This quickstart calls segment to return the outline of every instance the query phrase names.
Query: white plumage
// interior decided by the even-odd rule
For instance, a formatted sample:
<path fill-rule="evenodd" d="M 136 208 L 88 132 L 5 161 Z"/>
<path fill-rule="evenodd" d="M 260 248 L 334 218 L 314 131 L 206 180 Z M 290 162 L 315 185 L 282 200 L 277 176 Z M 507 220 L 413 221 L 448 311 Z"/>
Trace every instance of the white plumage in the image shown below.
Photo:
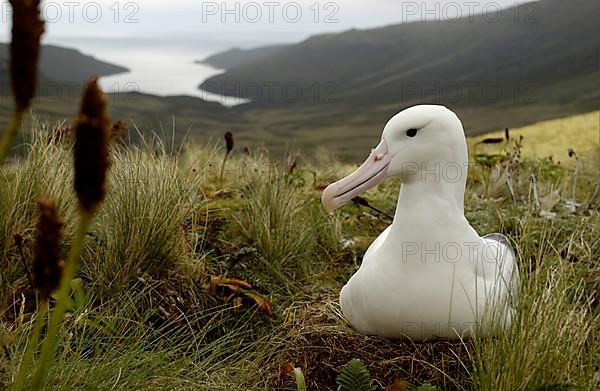
<path fill-rule="evenodd" d="M 515 256 L 506 238 L 498 233 L 480 237 L 464 217 L 464 195 L 468 170 L 467 144 L 461 122 L 453 112 L 442 106 L 422 105 L 409 108 L 395 115 L 385 126 L 381 141 L 368 158 L 355 172 L 327 187 L 323 193 L 322 202 L 325 209 L 330 212 L 391 175 L 403 178 L 394 221 L 369 247 L 358 270 L 341 290 L 340 299 L 342 312 L 351 325 L 361 333 L 389 338 L 408 338 L 415 340 L 438 338 L 463 338 L 477 333 L 488 334 L 510 325 L 518 287 L 518 272 Z"/>

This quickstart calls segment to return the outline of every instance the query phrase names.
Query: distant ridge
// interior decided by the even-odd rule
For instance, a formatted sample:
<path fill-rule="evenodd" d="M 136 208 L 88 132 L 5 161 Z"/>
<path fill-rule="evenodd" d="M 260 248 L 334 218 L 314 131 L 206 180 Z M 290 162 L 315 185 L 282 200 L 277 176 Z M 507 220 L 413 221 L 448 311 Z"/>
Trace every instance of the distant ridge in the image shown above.
<path fill-rule="evenodd" d="M 278 83 L 282 85 L 293 83 L 306 92 L 315 86 L 333 85 L 335 99 L 341 104 L 364 107 L 390 105 L 406 106 L 423 102 L 444 104 L 456 107 L 473 107 L 495 105 L 562 104 L 580 106 L 584 112 L 600 106 L 600 93 L 597 87 L 600 80 L 599 56 L 600 50 L 600 2 L 585 0 L 544 0 L 520 6 L 519 21 L 515 21 L 514 13 L 506 11 L 498 22 L 491 22 L 479 14 L 471 20 L 464 18 L 454 22 L 413 22 L 366 30 L 353 30 L 341 33 L 315 36 L 297 44 L 243 51 L 230 51 L 212 56 L 213 61 L 220 59 L 227 71 L 204 82 L 200 87 L 212 92 L 239 96 L 241 89 L 236 86 L 252 83 Z M 273 97 L 263 94 L 259 97 L 241 96 L 255 100 L 247 109 L 262 107 L 291 107 L 289 100 L 283 93 Z M 292 106 L 318 104 L 309 92 Z"/>
<path fill-rule="evenodd" d="M 75 49 L 65 48 L 52 45 L 44 45 L 42 49 L 39 67 L 40 79 L 41 83 L 49 81 L 60 83 L 64 83 L 68 82 L 80 84 L 84 83 L 91 75 L 106 76 L 130 71 L 127 68 L 99 60 L 91 56 L 86 55 Z M 7 82 L 8 75 L 7 71 L 9 58 L 8 53 L 9 45 L 5 43 L 0 43 L 0 82 Z"/>
<path fill-rule="evenodd" d="M 256 60 L 261 59 L 274 53 L 280 49 L 285 47 L 287 45 L 274 45 L 270 46 L 267 46 L 250 49 L 231 48 L 231 49 L 212 55 L 202 60 L 196 61 L 196 63 L 207 64 L 216 68 L 224 69 L 226 70 L 248 64 Z"/>

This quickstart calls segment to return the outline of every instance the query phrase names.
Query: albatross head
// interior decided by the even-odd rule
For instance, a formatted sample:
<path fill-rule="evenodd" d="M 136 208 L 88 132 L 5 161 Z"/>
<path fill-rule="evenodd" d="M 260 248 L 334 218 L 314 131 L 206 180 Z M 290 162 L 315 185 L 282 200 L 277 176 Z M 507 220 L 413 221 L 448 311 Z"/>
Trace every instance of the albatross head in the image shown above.
<path fill-rule="evenodd" d="M 353 173 L 327 187 L 322 194 L 322 203 L 325 210 L 331 212 L 361 193 L 371 188 L 388 177 L 397 176 L 402 179 L 403 184 L 423 182 L 442 182 L 450 180 L 459 185 L 454 192 L 460 199 L 464 194 L 464 186 L 466 182 L 467 160 L 467 146 L 461 122 L 455 114 L 444 106 L 432 105 L 417 105 L 404 110 L 392 117 L 385 126 L 380 143 L 373 149 L 365 162 Z"/>

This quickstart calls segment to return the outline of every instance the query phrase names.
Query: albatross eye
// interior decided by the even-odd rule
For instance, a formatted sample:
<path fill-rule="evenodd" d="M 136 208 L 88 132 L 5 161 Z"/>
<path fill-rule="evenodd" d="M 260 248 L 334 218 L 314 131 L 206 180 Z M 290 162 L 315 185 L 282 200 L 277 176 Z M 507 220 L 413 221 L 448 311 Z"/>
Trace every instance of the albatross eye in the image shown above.
<path fill-rule="evenodd" d="M 416 136 L 418 131 L 417 129 L 412 128 L 406 131 L 406 135 L 411 138 Z"/>

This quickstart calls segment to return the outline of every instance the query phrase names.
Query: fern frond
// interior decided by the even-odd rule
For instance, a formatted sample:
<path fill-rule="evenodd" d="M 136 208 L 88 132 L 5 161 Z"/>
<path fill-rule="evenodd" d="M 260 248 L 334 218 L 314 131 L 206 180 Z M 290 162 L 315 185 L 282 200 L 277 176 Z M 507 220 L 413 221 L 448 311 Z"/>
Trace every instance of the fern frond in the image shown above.
<path fill-rule="evenodd" d="M 341 371 L 337 377 L 336 382 L 338 385 L 338 391 L 373 391 L 374 388 L 370 373 L 362 362 L 357 359 L 352 359 Z"/>

